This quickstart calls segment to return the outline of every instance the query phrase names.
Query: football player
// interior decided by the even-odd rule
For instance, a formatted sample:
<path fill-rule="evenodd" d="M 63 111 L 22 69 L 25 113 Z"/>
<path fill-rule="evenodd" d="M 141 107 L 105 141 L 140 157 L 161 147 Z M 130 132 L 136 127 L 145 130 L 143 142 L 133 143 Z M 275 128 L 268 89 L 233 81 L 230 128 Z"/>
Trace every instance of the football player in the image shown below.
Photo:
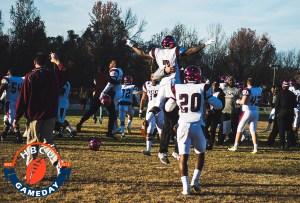
<path fill-rule="evenodd" d="M 253 151 L 250 153 L 255 154 L 258 152 L 257 137 L 256 130 L 257 132 L 257 125 L 259 116 L 258 107 L 259 104 L 261 99 L 262 93 L 262 89 L 259 87 L 254 87 L 254 82 L 252 78 L 248 78 L 247 83 L 247 88 L 244 88 L 242 92 L 242 98 L 237 100 L 236 101 L 237 104 L 242 105 L 242 111 L 237 129 L 234 146 L 230 148 L 227 149 L 230 151 L 236 151 L 241 138 L 241 137 L 246 125 L 249 123 L 250 132 L 252 137 L 252 140 L 254 147 Z"/>
<path fill-rule="evenodd" d="M 160 87 L 159 82 L 155 81 L 152 73 L 151 75 L 151 80 L 144 83 L 143 88 L 142 98 L 141 98 L 139 114 L 141 115 L 143 112 L 144 105 L 148 100 L 146 118 L 147 121 L 148 112 L 155 104 L 156 98 Z M 164 120 L 164 113 L 165 112 L 161 111 L 153 117 L 149 122 L 145 133 L 146 135 L 146 150 L 142 150 L 142 154 L 150 156 L 151 154 L 151 148 L 153 140 L 155 125 L 158 132 L 160 138 Z M 164 108 L 162 104 L 160 108 Z"/>
<path fill-rule="evenodd" d="M 116 60 L 111 60 L 110 64 L 109 65 L 109 81 L 100 95 L 100 100 L 105 95 L 109 95 L 111 98 L 111 104 L 108 105 L 107 108 L 109 115 L 108 127 L 107 136 L 108 137 L 115 139 L 117 139 L 118 138 L 113 135 L 118 132 L 122 129 L 118 127 L 117 116 L 118 106 L 118 102 L 121 98 L 123 94 L 122 89 L 122 82 L 123 72 L 121 68 L 117 67 L 117 65 Z"/>
<path fill-rule="evenodd" d="M 55 127 L 56 131 L 57 129 L 58 135 L 59 137 L 63 137 L 63 133 L 62 135 L 64 129 L 67 128 L 70 133 L 70 137 L 73 138 L 76 134 L 76 133 L 72 128 L 69 123 L 65 118 L 66 118 L 66 112 L 69 107 L 69 99 L 70 87 L 70 83 L 68 82 L 66 82 L 61 91 L 59 96 L 58 103 L 58 114 L 57 121 Z"/>
<path fill-rule="evenodd" d="M 165 94 L 166 90 L 163 89 L 172 84 L 177 84 L 181 83 L 180 78 L 180 71 L 178 62 L 181 56 L 188 56 L 197 53 L 205 47 L 215 42 L 212 38 L 206 42 L 195 47 L 190 48 L 186 50 L 182 47 L 178 46 L 176 40 L 173 36 L 167 35 L 169 36 L 165 36 L 161 43 L 162 48 L 153 48 L 148 54 L 134 46 L 134 42 L 130 40 L 126 40 L 126 45 L 130 46 L 137 54 L 155 60 L 159 68 L 154 72 L 154 80 L 160 81 L 161 87 L 159 91 L 162 96 L 156 100 L 156 104 L 149 112 L 150 114 L 148 122 L 153 118 L 154 114 L 157 114 L 161 110 L 159 107 L 161 102 L 163 102 L 168 99 L 168 95 Z M 165 113 L 165 118 L 163 130 L 161 136 L 160 150 L 158 155 L 162 163 L 169 164 L 169 161 L 167 156 L 169 141 L 171 136 L 173 132 L 173 127 L 177 124 L 178 114 L 178 108 L 174 108 L 173 112 Z"/>
<path fill-rule="evenodd" d="M 240 111 L 239 107 L 236 104 L 236 100 L 240 98 L 240 92 L 239 88 L 235 87 L 234 78 L 230 76 L 226 78 L 227 86 L 223 91 L 225 95 L 225 104 L 224 108 L 222 112 L 222 120 L 218 136 L 218 144 L 223 144 L 226 137 L 227 135 L 228 137 L 228 141 L 232 143 L 234 142 L 234 137 L 236 133 L 236 129 L 238 124 L 238 120 Z"/>
<path fill-rule="evenodd" d="M 293 131 L 295 136 L 295 140 L 292 140 L 292 145 L 295 145 L 298 138 L 298 133 L 300 117 L 300 91 L 298 87 L 297 82 L 295 79 L 291 79 L 289 82 L 289 90 L 293 92 L 296 96 L 297 108 L 294 108 L 294 113 L 295 115 L 293 125 Z"/>
<path fill-rule="evenodd" d="M 3 131 L 1 134 L 1 140 L 5 140 L 8 132 L 13 123 L 15 115 L 15 110 L 17 101 L 23 82 L 24 78 L 16 76 L 16 72 L 14 68 L 12 68 L 8 70 L 7 76 L 4 77 L 1 81 L 0 91 L 0 95 L 2 95 L 3 91 L 6 90 L 5 107 L 5 114 L 7 118 L 4 122 L 4 126 Z M 15 140 L 13 140 L 17 143 L 23 143 L 22 136 L 19 130 L 19 126 L 17 126 L 15 130 Z"/>
<path fill-rule="evenodd" d="M 132 133 L 131 132 L 130 128 L 132 120 L 134 114 L 134 110 L 132 105 L 133 101 L 134 94 L 137 93 L 137 87 L 131 83 L 133 83 L 133 78 L 130 76 L 125 76 L 124 79 L 124 83 L 122 86 L 122 96 L 118 103 L 119 105 L 119 116 L 121 128 L 121 137 L 125 137 L 125 121 L 126 115 L 128 116 L 127 131 L 128 134 Z"/>
<path fill-rule="evenodd" d="M 200 192 L 199 179 L 204 165 L 204 161 L 206 146 L 206 141 L 201 126 L 202 119 L 205 114 L 204 109 L 204 102 L 208 102 L 208 104 L 212 105 L 214 109 L 221 109 L 222 105 L 221 101 L 215 97 L 212 96 L 211 90 L 207 84 L 200 84 L 201 75 L 201 71 L 199 67 L 194 65 L 191 65 L 186 68 L 184 73 L 185 77 L 185 84 L 176 84 L 172 89 L 173 97 L 166 102 L 165 106 L 167 113 L 178 105 L 179 107 L 179 117 L 177 133 L 177 137 L 180 159 L 180 172 L 183 189 L 182 194 L 186 195 L 190 194 L 190 188 L 188 176 L 188 165 L 187 163 L 190 152 L 191 145 L 193 145 L 196 154 L 196 162 L 191 184 L 192 189 L 196 192 Z"/>

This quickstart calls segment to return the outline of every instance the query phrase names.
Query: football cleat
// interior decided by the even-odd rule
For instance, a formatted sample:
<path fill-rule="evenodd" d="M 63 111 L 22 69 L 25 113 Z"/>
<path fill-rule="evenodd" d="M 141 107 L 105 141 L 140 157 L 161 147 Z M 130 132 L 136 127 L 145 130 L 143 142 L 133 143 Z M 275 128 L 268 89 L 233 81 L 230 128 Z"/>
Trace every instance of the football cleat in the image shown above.
<path fill-rule="evenodd" d="M 183 195 L 190 195 L 190 188 L 186 188 L 188 189 L 184 189 L 182 192 Z"/>
<path fill-rule="evenodd" d="M 237 148 L 233 147 L 227 149 L 230 151 L 234 151 L 233 152 L 237 151 Z"/>
<path fill-rule="evenodd" d="M 257 154 L 258 152 L 258 150 L 254 150 L 250 153 L 253 154 Z"/>
<path fill-rule="evenodd" d="M 1 141 L 7 140 L 6 139 L 7 134 L 4 132 L 2 132 L 1 135 Z"/>
<path fill-rule="evenodd" d="M 197 184 L 193 184 L 195 185 L 191 185 L 192 190 L 197 193 L 200 193 L 201 191 L 201 187 Z"/>
<path fill-rule="evenodd" d="M 76 126 L 76 128 L 77 132 L 81 132 L 81 128 L 82 126 L 79 122 Z"/>
<path fill-rule="evenodd" d="M 175 159 L 179 161 L 180 159 L 180 157 L 178 153 L 174 152 L 173 151 L 172 155 Z"/>
<path fill-rule="evenodd" d="M 131 135 L 129 134 L 131 134 L 131 129 L 127 127 L 127 134 Z"/>
<path fill-rule="evenodd" d="M 121 131 L 122 130 L 119 126 L 119 128 L 114 129 L 112 132 L 113 136 L 114 135 Z"/>
<path fill-rule="evenodd" d="M 19 143 L 17 144 L 23 143 L 23 138 L 20 132 L 21 131 L 17 131 L 15 134 L 15 138 L 14 143 Z"/>
<path fill-rule="evenodd" d="M 75 132 L 74 130 L 70 132 L 70 138 L 74 138 L 76 134 L 76 130 Z"/>
<path fill-rule="evenodd" d="M 151 156 L 151 152 L 147 150 L 142 150 L 142 153 L 147 156 Z"/>
<path fill-rule="evenodd" d="M 158 156 L 160 160 L 163 164 L 169 164 L 170 162 L 169 161 L 166 153 L 159 153 Z"/>
<path fill-rule="evenodd" d="M 108 134 L 106 135 L 109 139 L 110 138 L 117 140 L 118 138 L 112 134 Z"/>

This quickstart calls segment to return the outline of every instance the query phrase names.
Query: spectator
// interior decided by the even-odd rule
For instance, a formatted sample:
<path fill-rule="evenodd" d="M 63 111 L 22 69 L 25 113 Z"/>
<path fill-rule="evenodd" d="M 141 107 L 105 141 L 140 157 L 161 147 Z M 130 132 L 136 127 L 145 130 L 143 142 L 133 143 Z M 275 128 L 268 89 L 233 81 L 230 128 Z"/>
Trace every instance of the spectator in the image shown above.
<path fill-rule="evenodd" d="M 288 82 L 283 80 L 282 87 L 283 90 L 278 93 L 277 99 L 275 105 L 275 113 L 277 117 L 278 121 L 278 127 L 280 138 L 281 148 L 282 150 L 289 149 L 293 140 L 294 137 L 293 130 L 294 110 L 297 106 L 296 99 L 296 95 L 290 91 L 288 90 L 289 86 Z M 287 131 L 287 144 L 286 142 L 286 138 L 285 134 Z"/>
<path fill-rule="evenodd" d="M 21 117 L 24 114 L 26 118 L 30 121 L 27 136 L 27 144 L 35 142 L 43 142 L 56 148 L 53 139 L 53 133 L 55 122 L 57 117 L 58 101 L 60 90 L 66 82 L 67 70 L 59 60 L 55 54 L 51 53 L 51 61 L 59 67 L 55 70 L 49 69 L 45 66 L 49 56 L 40 52 L 34 56 L 34 69 L 28 73 L 25 77 L 16 106 L 16 113 L 13 125 L 14 127 L 18 126 Z M 52 164 L 59 169 L 58 158 L 55 154 L 50 160 Z M 35 157 L 29 153 L 26 164 L 28 165 Z M 50 149 L 44 149 L 46 154 Z"/>
<path fill-rule="evenodd" d="M 86 90 L 85 89 L 84 91 L 82 86 L 79 94 L 80 104 L 80 108 L 81 110 L 85 110 L 88 98 L 88 94 Z"/>

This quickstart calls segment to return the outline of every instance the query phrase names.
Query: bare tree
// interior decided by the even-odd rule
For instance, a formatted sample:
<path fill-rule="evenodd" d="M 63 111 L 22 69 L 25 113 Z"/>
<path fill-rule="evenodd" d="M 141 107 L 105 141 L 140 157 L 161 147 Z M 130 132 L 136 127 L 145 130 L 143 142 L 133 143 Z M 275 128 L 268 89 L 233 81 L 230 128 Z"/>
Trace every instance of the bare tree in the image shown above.
<path fill-rule="evenodd" d="M 221 68 L 223 69 L 224 67 L 220 67 L 218 68 L 215 66 L 223 64 L 224 59 L 226 55 L 227 48 L 226 43 L 226 35 L 223 29 L 221 24 L 215 24 L 213 23 L 208 26 L 207 31 L 208 35 L 206 36 L 209 38 L 213 38 L 215 39 L 215 43 L 207 48 L 205 49 L 205 53 L 203 57 L 203 61 L 210 69 L 210 77 L 213 78 L 217 77 L 217 75 L 221 74 L 219 73 L 225 70 L 220 70 Z"/>
<path fill-rule="evenodd" d="M 2 18 L 2 12 L 0 9 L 0 35 L 3 35 L 3 28 L 4 24 Z"/>
<path fill-rule="evenodd" d="M 265 34 L 258 36 L 255 31 L 248 28 L 242 28 L 234 33 L 229 40 L 228 45 L 228 56 L 231 63 L 233 72 L 237 78 L 243 80 L 249 77 L 253 77 L 257 79 L 257 81 L 265 81 L 270 82 L 272 74 L 269 66 L 273 60 L 275 55 L 275 48 L 267 34 Z"/>

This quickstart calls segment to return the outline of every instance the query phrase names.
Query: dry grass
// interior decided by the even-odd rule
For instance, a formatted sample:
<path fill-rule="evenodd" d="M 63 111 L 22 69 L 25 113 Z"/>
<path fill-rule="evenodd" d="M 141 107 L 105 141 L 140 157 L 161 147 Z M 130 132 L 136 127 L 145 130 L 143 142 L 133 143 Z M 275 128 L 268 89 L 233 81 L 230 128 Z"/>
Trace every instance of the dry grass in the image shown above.
<path fill-rule="evenodd" d="M 133 122 L 133 134 L 117 141 L 106 139 L 105 132 L 107 125 L 107 119 L 102 125 L 93 123 L 91 119 L 85 123 L 82 130 L 74 140 L 70 140 L 66 133 L 65 138 L 56 139 L 56 143 L 65 160 L 72 162 L 72 172 L 70 180 L 63 185 L 57 192 L 44 198 L 33 199 L 16 191 L 11 184 L 4 182 L 4 175 L 0 183 L 0 202 L 121 202 L 300 202 L 300 159 L 299 148 L 288 151 L 279 151 L 278 147 L 271 148 L 262 146 L 266 139 L 266 135 L 259 135 L 260 143 L 259 154 L 255 155 L 250 154 L 252 147 L 251 142 L 245 142 L 238 152 L 226 152 L 227 146 L 216 146 L 213 151 L 206 152 L 206 164 L 201 177 L 202 194 L 194 194 L 187 197 L 181 195 L 181 183 L 178 170 L 178 162 L 170 156 L 171 165 L 163 165 L 157 157 L 158 141 L 153 145 L 151 157 L 145 157 L 140 151 L 145 148 L 145 139 L 139 135 L 140 120 L 135 118 Z M 23 145 L 12 144 L 5 142 L 1 144 L 0 158 L 1 163 L 11 161 L 15 152 Z M 89 137 L 100 136 L 103 143 L 99 151 L 92 151 L 87 148 Z M 191 178 L 195 157 L 193 152 L 189 161 L 189 173 Z M 80 116 L 71 116 L 67 118 L 74 127 L 79 120 Z M 260 121 L 259 126 L 259 133 L 266 125 L 266 121 Z M 174 151 L 171 145 L 170 152 Z"/>

